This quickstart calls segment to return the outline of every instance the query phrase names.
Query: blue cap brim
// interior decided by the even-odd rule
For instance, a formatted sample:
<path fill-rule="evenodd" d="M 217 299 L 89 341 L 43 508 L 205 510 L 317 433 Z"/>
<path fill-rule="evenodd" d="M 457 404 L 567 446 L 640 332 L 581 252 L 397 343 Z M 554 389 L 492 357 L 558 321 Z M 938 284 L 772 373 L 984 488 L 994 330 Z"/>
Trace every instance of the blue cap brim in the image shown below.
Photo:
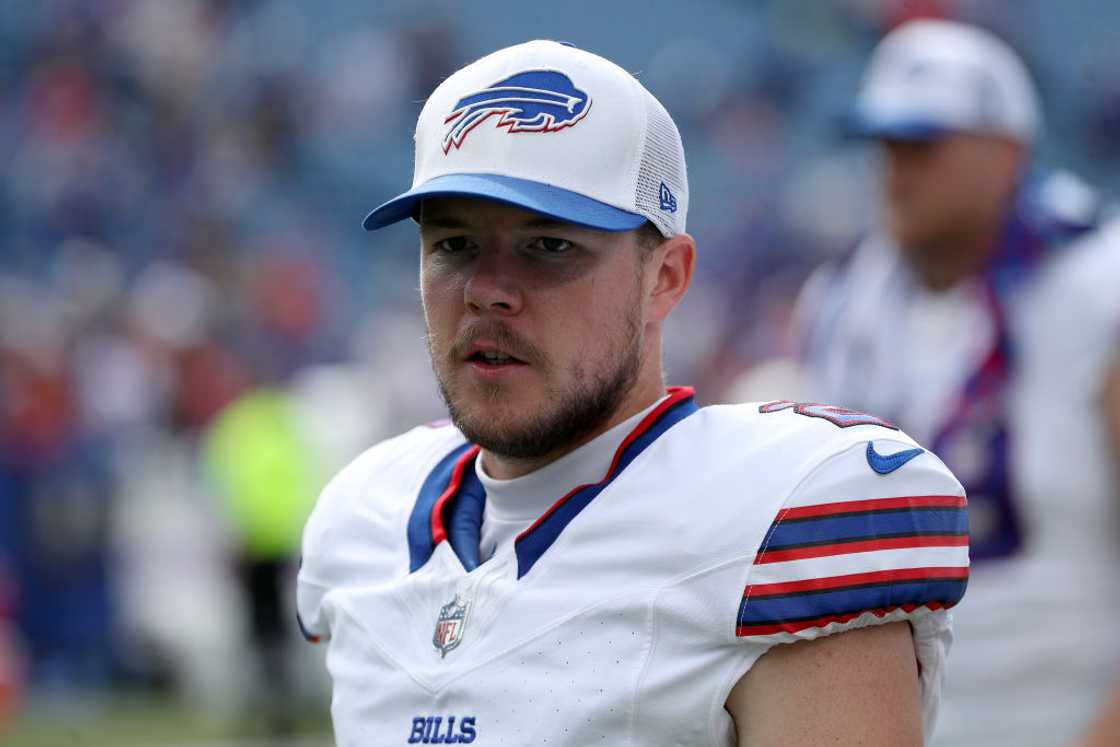
<path fill-rule="evenodd" d="M 372 231 L 411 217 L 422 200 L 437 197 L 472 197 L 492 200 L 528 210 L 568 223 L 605 231 L 623 231 L 636 229 L 646 222 L 645 216 L 616 208 L 583 195 L 542 183 L 505 176 L 484 174 L 453 174 L 435 178 L 381 205 L 368 214 L 363 222 L 363 228 Z"/>
<path fill-rule="evenodd" d="M 940 139 L 952 134 L 955 130 L 942 123 L 919 117 L 891 117 L 875 116 L 866 112 L 856 111 L 849 114 L 845 122 L 845 130 L 852 137 L 872 139 L 890 139 L 912 141 L 931 141 Z"/>

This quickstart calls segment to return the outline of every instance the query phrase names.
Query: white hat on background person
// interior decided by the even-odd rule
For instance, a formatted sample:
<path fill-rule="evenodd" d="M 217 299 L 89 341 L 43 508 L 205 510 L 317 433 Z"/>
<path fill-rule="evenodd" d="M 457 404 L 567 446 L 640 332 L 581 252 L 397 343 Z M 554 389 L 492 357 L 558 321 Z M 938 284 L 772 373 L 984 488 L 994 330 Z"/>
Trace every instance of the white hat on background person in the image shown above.
<path fill-rule="evenodd" d="M 1000 135 L 1024 144 L 1033 143 L 1040 129 L 1040 110 L 1035 86 L 1023 61 L 1006 42 L 986 30 L 957 22 L 938 20 L 917 20 L 903 24 L 886 35 L 876 47 L 864 75 L 851 124 L 856 133 L 867 137 L 928 140 L 959 132 Z"/>

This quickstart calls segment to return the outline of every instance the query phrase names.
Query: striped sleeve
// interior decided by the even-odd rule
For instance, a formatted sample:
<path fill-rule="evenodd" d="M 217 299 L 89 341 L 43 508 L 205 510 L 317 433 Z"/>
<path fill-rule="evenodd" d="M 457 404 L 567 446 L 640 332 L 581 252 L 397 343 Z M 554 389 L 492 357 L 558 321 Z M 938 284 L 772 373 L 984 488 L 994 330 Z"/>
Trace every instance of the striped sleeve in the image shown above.
<path fill-rule="evenodd" d="M 754 559 L 741 600 L 736 625 L 737 637 L 776 643 L 815 638 L 853 628 L 919 617 L 932 611 L 950 608 L 962 599 L 968 579 L 968 532 L 965 493 L 941 462 L 927 452 L 884 475 L 870 468 L 861 449 L 853 448 L 834 459 L 796 490 L 774 519 Z M 911 449 L 912 444 L 882 440 L 874 443 L 883 452 Z"/>

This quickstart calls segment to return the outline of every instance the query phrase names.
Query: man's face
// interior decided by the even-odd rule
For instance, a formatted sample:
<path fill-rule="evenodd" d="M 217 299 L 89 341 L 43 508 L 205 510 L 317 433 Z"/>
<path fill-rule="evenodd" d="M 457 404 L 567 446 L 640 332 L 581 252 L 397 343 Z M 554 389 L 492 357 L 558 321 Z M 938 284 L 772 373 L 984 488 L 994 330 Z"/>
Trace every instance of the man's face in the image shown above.
<path fill-rule="evenodd" d="M 643 334 L 642 262 L 635 232 L 613 233 L 577 227 L 496 202 L 466 198 L 425 200 L 421 213 L 421 289 L 433 367 L 453 420 L 469 439 L 497 455 L 525 459 L 543 457 L 586 436 L 608 421 L 633 385 L 640 369 Z"/>
<path fill-rule="evenodd" d="M 883 140 L 885 161 L 884 190 L 888 227 L 895 239 L 913 258 L 921 260 L 923 253 L 943 250 L 957 238 L 996 229 L 1010 192 L 1017 178 L 1018 156 L 1015 146 L 999 138 L 981 135 L 955 134 L 940 139 L 916 142 L 893 140 Z M 936 257 L 926 257 L 927 261 L 936 261 Z"/>

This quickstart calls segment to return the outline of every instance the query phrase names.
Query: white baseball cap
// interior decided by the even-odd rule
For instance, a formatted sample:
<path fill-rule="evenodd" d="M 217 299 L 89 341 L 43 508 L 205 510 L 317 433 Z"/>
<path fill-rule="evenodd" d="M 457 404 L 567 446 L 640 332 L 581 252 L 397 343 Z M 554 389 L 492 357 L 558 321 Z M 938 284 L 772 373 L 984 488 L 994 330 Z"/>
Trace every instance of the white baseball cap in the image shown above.
<path fill-rule="evenodd" d="M 608 231 L 631 230 L 650 220 L 665 237 L 684 233 L 688 203 L 687 173 L 680 135 L 667 111 L 631 74 L 604 58 L 559 42 L 537 40 L 499 50 L 457 71 L 437 87 L 423 107 L 416 126 L 413 188 L 373 210 L 362 224 L 370 231 L 413 216 L 423 198 L 451 196 L 480 197 L 513 205 L 566 222 Z"/>
<path fill-rule="evenodd" d="M 1040 127 L 1040 116 L 1036 90 L 1024 63 L 1006 43 L 983 29 L 955 22 L 936 20 L 919 20 L 903 24 L 885 36 L 874 51 L 862 83 L 851 125 L 856 133 L 867 136 L 919 140 L 932 139 L 956 132 L 968 132 L 1003 135 L 1027 144 L 1034 140 Z"/>

